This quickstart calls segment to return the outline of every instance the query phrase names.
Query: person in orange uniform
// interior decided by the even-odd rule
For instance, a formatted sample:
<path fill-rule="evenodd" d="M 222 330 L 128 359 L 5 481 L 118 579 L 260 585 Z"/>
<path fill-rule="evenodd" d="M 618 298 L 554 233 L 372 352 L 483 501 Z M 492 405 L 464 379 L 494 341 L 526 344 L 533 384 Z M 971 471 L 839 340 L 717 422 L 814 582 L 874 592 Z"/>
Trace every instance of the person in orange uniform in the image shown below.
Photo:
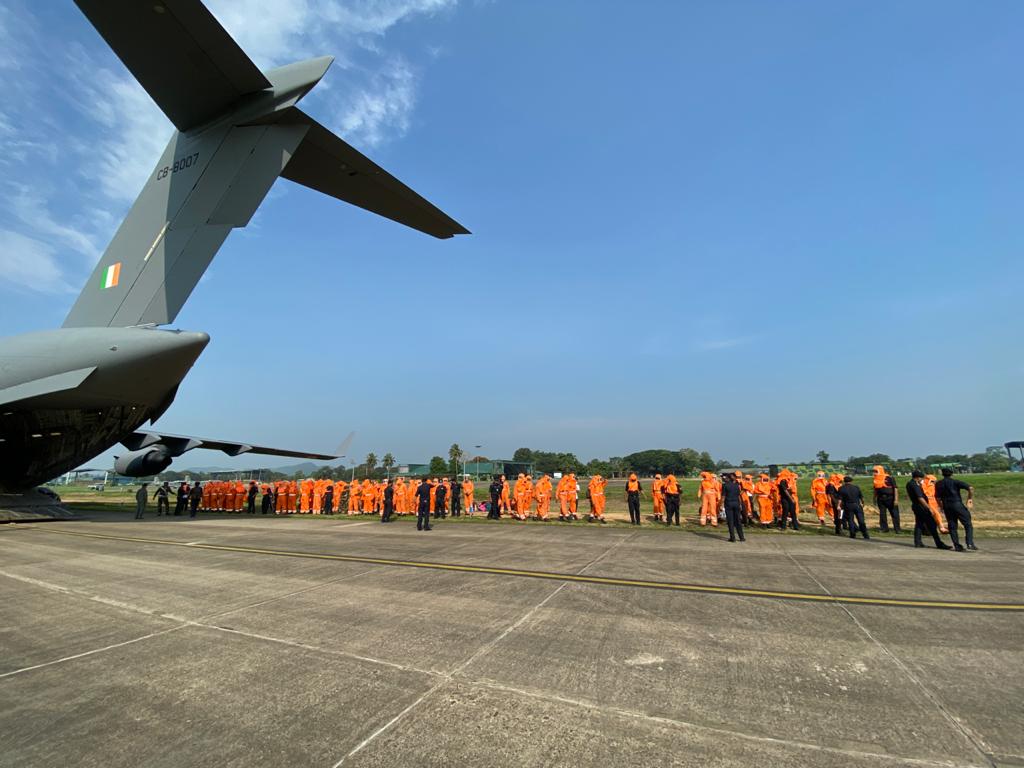
<path fill-rule="evenodd" d="M 579 519 L 577 514 L 579 493 L 580 487 L 577 479 L 575 473 L 569 473 L 568 494 L 569 513 L 572 520 Z"/>
<path fill-rule="evenodd" d="M 294 480 L 288 481 L 286 496 L 285 514 L 294 514 L 296 508 L 298 496 L 298 483 Z"/>
<path fill-rule="evenodd" d="M 758 481 L 754 486 L 754 494 L 757 502 L 759 522 L 763 528 L 767 528 L 771 526 L 775 516 L 774 509 L 777 490 L 767 473 L 761 473 Z"/>
<path fill-rule="evenodd" d="M 921 484 L 927 499 L 928 505 L 941 533 L 948 534 L 949 530 L 945 518 L 941 513 L 937 502 L 935 489 L 937 478 L 934 474 L 927 474 Z"/>
<path fill-rule="evenodd" d="M 346 490 L 348 485 L 344 480 L 339 480 L 334 483 L 334 491 L 332 499 L 332 506 L 331 510 L 332 514 L 339 514 L 342 508 L 342 496 Z"/>
<path fill-rule="evenodd" d="M 537 482 L 534 489 L 534 494 L 536 498 L 537 507 L 536 518 L 541 521 L 548 521 L 549 517 L 552 488 L 552 483 L 550 477 L 545 473 Z"/>
<path fill-rule="evenodd" d="M 503 475 L 501 475 L 502 491 L 501 489 L 500 500 L 499 514 L 507 514 L 511 515 L 511 502 L 510 485 L 508 479 Z"/>
<path fill-rule="evenodd" d="M 652 485 L 653 515 L 655 522 L 662 522 L 665 509 L 665 502 L 663 489 L 664 487 L 664 481 L 660 473 L 656 473 L 653 478 Z"/>
<path fill-rule="evenodd" d="M 363 480 L 361 487 L 361 512 L 364 514 L 372 514 L 375 502 L 375 489 L 373 483 L 368 478 Z"/>
<path fill-rule="evenodd" d="M 321 514 L 326 482 L 322 479 L 318 479 L 313 482 L 312 495 L 312 501 L 310 511 L 314 514 Z"/>
<path fill-rule="evenodd" d="M 302 480 L 299 484 L 299 512 L 302 514 L 307 514 L 311 511 L 312 500 L 313 484 L 312 480 L 307 478 Z"/>
<path fill-rule="evenodd" d="M 825 514 L 831 507 L 829 496 L 827 492 L 828 484 L 824 471 L 818 471 L 815 478 L 812 480 L 810 489 L 812 497 L 813 506 L 821 526 L 825 526 Z"/>
<path fill-rule="evenodd" d="M 602 523 L 606 523 L 604 512 L 606 501 L 605 489 L 608 481 L 599 474 L 595 474 L 590 480 L 588 484 L 588 489 L 591 501 L 591 519 Z"/>
<path fill-rule="evenodd" d="M 837 531 L 842 527 L 848 527 L 843 520 L 839 506 L 840 499 L 838 493 L 839 489 L 843 484 L 843 476 L 833 472 L 829 477 L 826 492 L 828 494 L 830 502 L 832 519 Z"/>
<path fill-rule="evenodd" d="M 559 520 L 564 521 L 570 519 L 569 516 L 568 490 L 569 478 L 568 474 L 563 474 L 557 484 L 556 489 L 559 505 Z"/>
<path fill-rule="evenodd" d="M 525 474 L 519 473 L 514 485 L 515 509 L 511 516 L 522 521 L 527 519 L 525 512 L 527 508 L 529 495 Z"/>
<path fill-rule="evenodd" d="M 705 526 L 709 519 L 713 527 L 718 527 L 718 499 L 716 479 L 713 473 L 705 471 L 702 472 L 697 494 L 700 501 L 700 525 Z"/>
<path fill-rule="evenodd" d="M 245 509 L 247 502 L 247 486 L 240 480 L 234 484 L 235 512 L 240 513 Z"/>
<path fill-rule="evenodd" d="M 741 490 L 741 505 L 744 525 L 750 525 L 753 521 L 753 508 L 754 486 L 753 476 L 749 474 L 744 474 L 740 480 Z"/>
<path fill-rule="evenodd" d="M 475 510 L 475 503 L 474 498 L 475 488 L 472 480 L 467 477 L 461 482 L 461 490 L 463 497 L 463 510 L 465 515 L 471 516 Z"/>
<path fill-rule="evenodd" d="M 799 518 L 800 508 L 800 503 L 798 493 L 798 475 L 787 467 L 786 472 L 786 482 L 791 492 L 797 516 Z"/>

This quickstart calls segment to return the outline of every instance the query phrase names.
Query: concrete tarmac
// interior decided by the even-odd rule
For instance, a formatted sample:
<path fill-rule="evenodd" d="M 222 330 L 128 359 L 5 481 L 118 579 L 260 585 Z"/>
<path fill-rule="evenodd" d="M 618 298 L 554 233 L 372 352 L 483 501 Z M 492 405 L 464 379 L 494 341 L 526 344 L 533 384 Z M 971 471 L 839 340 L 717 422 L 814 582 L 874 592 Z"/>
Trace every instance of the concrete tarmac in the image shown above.
<path fill-rule="evenodd" d="M 746 544 L 728 544 L 723 533 L 438 522 L 432 532 L 420 533 L 408 522 L 247 517 L 153 518 L 137 521 L 113 514 L 81 521 L 0 527 L 0 766 L 663 766 L 969 766 L 1024 765 L 1024 610 L 1024 540 L 980 539 L 980 553 L 957 554 L 910 547 L 910 538 L 867 542 L 823 536 L 752 535 Z M 620 580 L 735 589 L 735 594 L 621 585 Z M 941 604 L 982 603 L 973 608 L 917 607 L 900 603 L 923 600 Z M 859 604 L 799 596 L 871 598 Z M 595 577 L 595 582 L 570 581 L 557 575 Z M 474 566 L 481 570 L 447 570 L 441 565 Z"/>

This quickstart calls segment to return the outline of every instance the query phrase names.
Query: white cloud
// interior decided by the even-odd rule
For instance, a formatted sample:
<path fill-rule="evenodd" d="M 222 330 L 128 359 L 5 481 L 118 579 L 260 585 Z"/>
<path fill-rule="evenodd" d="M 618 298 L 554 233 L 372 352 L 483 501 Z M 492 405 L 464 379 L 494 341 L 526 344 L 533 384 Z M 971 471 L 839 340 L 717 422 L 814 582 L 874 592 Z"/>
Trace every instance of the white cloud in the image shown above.
<path fill-rule="evenodd" d="M 407 132 L 411 114 L 416 102 L 416 77 L 410 68 L 401 59 L 394 59 L 387 69 L 376 74 L 368 87 L 350 93 L 347 104 L 336 119 L 339 123 L 340 132 L 350 139 L 372 147 L 379 145 L 395 134 L 401 136 Z"/>
<path fill-rule="evenodd" d="M 17 287 L 45 293 L 71 293 L 73 289 L 64 279 L 63 274 L 55 258 L 54 250 L 51 246 L 13 231 L 0 228 L 0 272 L 3 276 L 4 280 Z"/>
<path fill-rule="evenodd" d="M 750 343 L 751 339 L 748 337 L 734 337 L 728 338 L 708 339 L 697 342 L 696 346 L 698 350 L 707 351 L 715 351 L 729 349 L 741 346 Z"/>

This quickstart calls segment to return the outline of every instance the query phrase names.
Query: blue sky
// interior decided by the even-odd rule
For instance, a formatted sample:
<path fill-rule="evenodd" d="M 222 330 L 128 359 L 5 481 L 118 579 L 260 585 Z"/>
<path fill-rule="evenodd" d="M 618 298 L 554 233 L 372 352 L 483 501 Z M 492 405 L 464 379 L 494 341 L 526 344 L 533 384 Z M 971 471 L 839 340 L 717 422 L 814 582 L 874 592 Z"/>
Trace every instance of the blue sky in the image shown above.
<path fill-rule="evenodd" d="M 696 447 L 730 459 L 796 460 L 826 449 L 836 456 L 882 451 L 899 456 L 974 450 L 1024 436 L 1020 394 L 1024 376 L 1020 321 L 1024 108 L 1018 93 L 1024 6 L 1016 2 L 729 1 L 474 0 L 219 0 L 208 5 L 261 67 L 327 53 L 338 61 L 302 106 L 475 233 L 441 242 L 279 180 L 249 229 L 234 232 L 174 324 L 214 338 L 159 425 L 166 430 L 316 450 L 333 448 L 350 429 L 358 431 L 352 454 L 390 451 L 406 462 L 444 453 L 453 441 L 496 457 L 521 446 L 574 452 L 585 460 L 654 447 Z M 58 326 L 152 167 L 172 128 L 71 4 L 2 0 L 0 20 L 0 331 L 7 334 Z M 231 459 L 197 453 L 179 464 L 232 464 Z"/>

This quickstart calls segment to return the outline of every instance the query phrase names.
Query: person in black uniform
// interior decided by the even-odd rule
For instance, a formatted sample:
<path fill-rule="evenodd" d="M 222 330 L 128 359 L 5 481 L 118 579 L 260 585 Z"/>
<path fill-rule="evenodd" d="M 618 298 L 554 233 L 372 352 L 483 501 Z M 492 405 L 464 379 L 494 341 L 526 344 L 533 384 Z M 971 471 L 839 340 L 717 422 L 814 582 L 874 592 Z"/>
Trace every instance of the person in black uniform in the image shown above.
<path fill-rule="evenodd" d="M 627 481 L 625 492 L 630 519 L 631 524 L 637 525 L 641 525 L 640 501 L 643 491 L 637 476 L 635 473 L 631 473 Z"/>
<path fill-rule="evenodd" d="M 430 491 L 432 486 L 427 482 L 422 482 L 417 489 L 416 493 L 417 505 L 417 530 L 431 530 L 430 519 Z"/>
<path fill-rule="evenodd" d="M 945 544 L 941 539 L 929 506 L 927 497 L 921 484 L 921 480 L 925 477 L 924 472 L 915 469 L 912 473 L 912 479 L 906 483 L 905 489 L 915 517 L 914 538 L 914 548 L 923 548 L 922 533 L 927 532 L 933 539 L 937 549 L 952 549 L 949 545 Z"/>
<path fill-rule="evenodd" d="M 185 482 L 180 482 L 176 494 L 176 504 L 174 514 L 175 516 L 179 516 L 183 514 L 186 508 L 190 490 L 188 486 Z"/>
<path fill-rule="evenodd" d="M 488 519 L 500 519 L 499 499 L 503 489 L 503 484 L 496 475 L 489 487 L 490 507 L 488 511 Z"/>
<path fill-rule="evenodd" d="M 261 515 L 268 515 L 274 508 L 275 503 L 274 492 L 274 486 L 272 483 L 268 483 L 263 486 L 263 491 L 261 501 Z"/>
<path fill-rule="evenodd" d="M 258 493 L 258 489 L 255 481 L 251 481 L 247 490 L 247 514 L 255 515 L 256 511 L 255 501 Z"/>
<path fill-rule="evenodd" d="M 445 516 L 447 493 L 447 487 L 442 483 L 438 483 L 436 486 L 435 497 L 435 518 L 441 518 Z"/>
<path fill-rule="evenodd" d="M 148 500 L 148 483 L 142 483 L 136 494 L 137 507 L 136 512 L 135 519 L 142 519 Z"/>
<path fill-rule="evenodd" d="M 320 513 L 324 514 L 331 514 L 333 506 L 334 485 L 333 483 L 326 486 L 322 500 Z"/>
<path fill-rule="evenodd" d="M 855 538 L 859 526 L 862 537 L 866 540 L 870 538 L 865 523 L 863 505 L 864 501 L 861 489 L 853 483 L 852 477 L 845 475 L 843 484 L 838 490 L 838 495 L 843 516 L 847 519 L 849 524 L 850 538 Z"/>
<path fill-rule="evenodd" d="M 965 532 L 967 550 L 977 551 L 974 541 L 971 511 L 973 507 L 973 487 L 962 481 L 952 478 L 953 472 L 950 468 L 942 468 L 943 479 L 937 482 L 935 486 L 935 497 L 946 518 L 950 536 L 956 551 L 964 552 L 964 547 L 960 544 L 958 532 L 958 524 L 962 524 Z M 968 498 L 965 507 L 961 495 L 962 490 L 967 490 Z"/>
<path fill-rule="evenodd" d="M 383 523 L 387 523 L 391 521 L 391 516 L 394 510 L 394 488 L 392 479 L 388 478 L 383 493 L 383 503 L 381 521 Z"/>
<path fill-rule="evenodd" d="M 166 481 L 158 487 L 154 494 L 157 501 L 157 516 L 162 516 L 165 512 L 169 517 L 170 513 L 169 502 L 170 489 L 168 483 Z"/>
<path fill-rule="evenodd" d="M 202 500 L 202 483 L 196 482 L 189 492 L 187 496 L 189 504 L 189 518 L 195 518 L 200 504 Z"/>
<path fill-rule="evenodd" d="M 895 533 L 901 532 L 898 504 L 898 494 L 895 482 L 892 476 L 887 474 L 885 478 L 885 485 L 874 490 L 875 503 L 879 510 L 881 532 L 888 532 L 889 526 L 887 515 L 891 516 Z"/>
<path fill-rule="evenodd" d="M 826 494 L 829 500 L 831 506 L 835 528 L 835 535 L 840 535 L 841 528 L 848 528 L 846 520 L 841 511 L 838 494 L 838 489 L 829 481 L 826 485 Z"/>
<path fill-rule="evenodd" d="M 742 473 L 738 471 L 724 477 L 722 488 L 722 494 L 726 519 L 729 530 L 729 542 L 735 542 L 738 538 L 741 543 L 745 541 L 743 526 L 743 510 L 741 498 L 743 491 L 740 481 Z M 794 518 L 794 526 L 796 522 Z"/>
<path fill-rule="evenodd" d="M 456 477 L 456 479 L 452 484 L 450 504 L 451 515 L 453 518 L 461 516 L 461 504 L 462 494 L 460 485 Z"/>
<path fill-rule="evenodd" d="M 779 528 L 785 531 L 788 519 L 792 521 L 792 528 L 799 531 L 799 525 L 797 507 L 793 494 L 788 482 L 783 480 L 778 482 L 778 488 L 782 513 L 779 523 Z"/>

